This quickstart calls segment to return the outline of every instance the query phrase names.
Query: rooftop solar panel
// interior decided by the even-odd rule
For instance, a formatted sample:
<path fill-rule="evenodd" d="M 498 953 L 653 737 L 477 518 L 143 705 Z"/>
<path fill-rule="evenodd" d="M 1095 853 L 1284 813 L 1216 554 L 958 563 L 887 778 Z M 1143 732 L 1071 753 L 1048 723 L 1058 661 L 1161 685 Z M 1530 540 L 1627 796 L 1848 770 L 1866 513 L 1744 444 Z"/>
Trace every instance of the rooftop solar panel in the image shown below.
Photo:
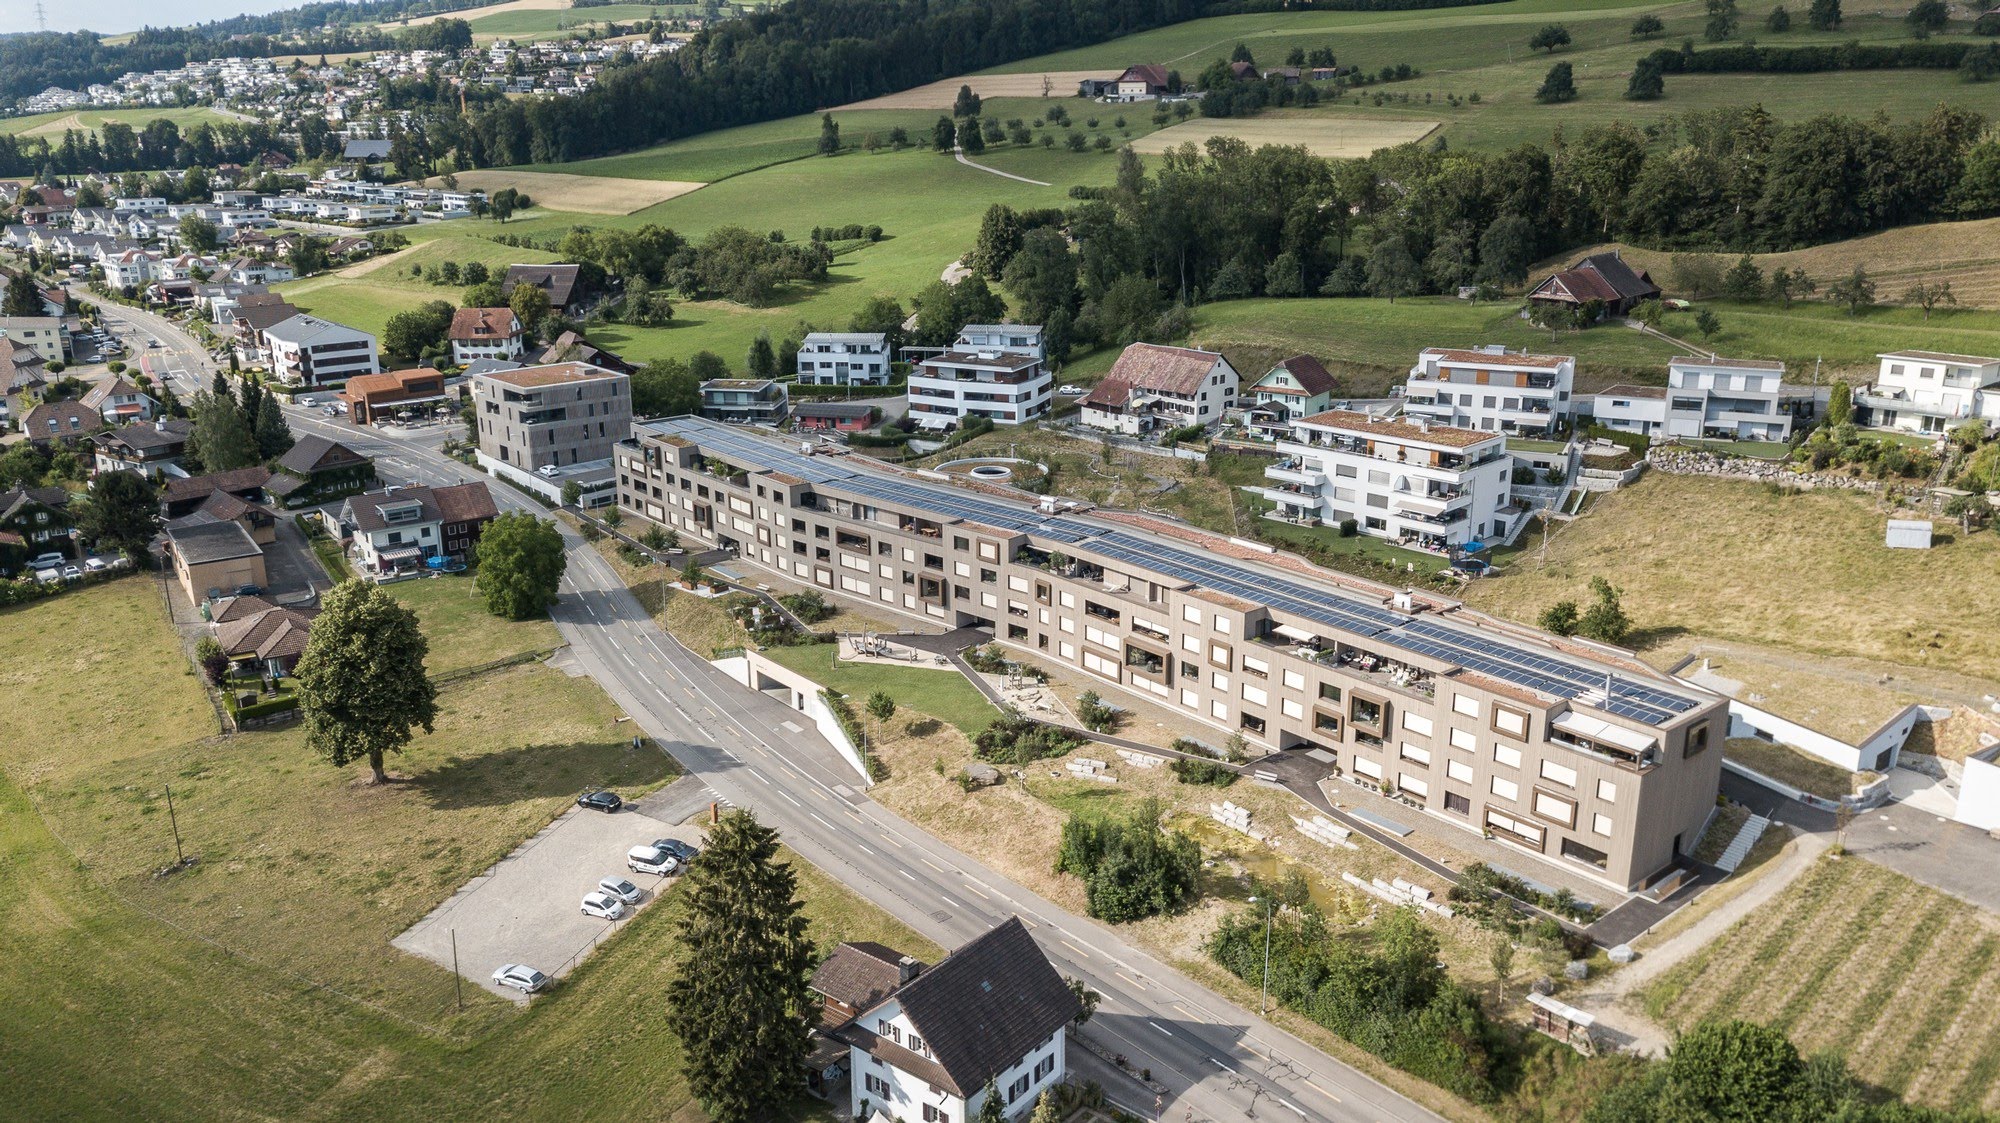
<path fill-rule="evenodd" d="M 1379 642 L 1393 645 L 1547 695 L 1575 699 L 1588 694 L 1602 697 L 1602 709 L 1655 726 L 1698 706 L 1693 699 L 1634 680 L 1608 667 L 1587 665 L 1540 648 L 1482 634 L 1470 627 L 1411 617 L 1345 591 L 1313 585 L 1260 570 L 1232 559 L 1182 548 L 1159 539 L 1065 515 L 1053 515 L 939 484 L 884 477 L 836 456 L 808 456 L 781 443 L 707 420 L 684 418 L 655 424 L 655 428 L 684 436 L 721 456 L 784 472 L 816 484 L 831 484 L 870 498 L 920 507 L 947 516 L 1073 544 L 1100 555 Z"/>

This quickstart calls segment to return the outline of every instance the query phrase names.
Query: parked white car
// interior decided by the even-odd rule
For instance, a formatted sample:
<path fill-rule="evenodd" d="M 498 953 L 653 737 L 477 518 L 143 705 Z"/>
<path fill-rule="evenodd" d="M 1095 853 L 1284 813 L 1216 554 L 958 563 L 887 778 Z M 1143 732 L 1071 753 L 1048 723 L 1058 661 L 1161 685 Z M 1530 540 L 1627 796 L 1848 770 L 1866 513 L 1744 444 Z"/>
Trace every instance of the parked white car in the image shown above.
<path fill-rule="evenodd" d="M 638 905 L 643 892 L 627 879 L 611 876 L 600 880 L 598 887 L 602 892 L 618 899 L 629 905 Z"/>
<path fill-rule="evenodd" d="M 492 977 L 496 984 L 513 988 L 532 994 L 544 989 L 551 981 L 545 974 L 529 966 L 517 964 L 507 964 L 498 969 Z"/>
<path fill-rule="evenodd" d="M 624 902 L 606 892 L 593 892 L 584 896 L 581 903 L 581 910 L 584 915 L 615 921 L 623 917 L 627 908 Z"/>
<path fill-rule="evenodd" d="M 681 862 L 671 854 L 654 846 L 635 846 L 628 852 L 627 865 L 633 872 L 663 876 L 670 876 L 679 872 Z"/>

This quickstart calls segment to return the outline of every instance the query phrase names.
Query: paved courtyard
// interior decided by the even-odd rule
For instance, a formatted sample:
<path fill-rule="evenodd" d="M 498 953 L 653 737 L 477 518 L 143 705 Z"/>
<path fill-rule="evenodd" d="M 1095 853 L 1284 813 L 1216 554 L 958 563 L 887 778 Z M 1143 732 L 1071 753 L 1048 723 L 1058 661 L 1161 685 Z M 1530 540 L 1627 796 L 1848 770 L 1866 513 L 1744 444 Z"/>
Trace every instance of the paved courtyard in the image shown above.
<path fill-rule="evenodd" d="M 492 973 L 506 963 L 526 964 L 559 979 L 579 963 L 586 952 L 652 902 L 670 879 L 631 873 L 624 864 L 628 849 L 667 836 L 702 845 L 701 831 L 690 826 L 671 826 L 628 806 L 614 815 L 572 808 L 392 941 L 395 946 L 451 969 L 455 933 L 458 968 L 466 978 L 495 993 L 524 1003 L 528 996 L 493 984 Z M 628 878 L 645 893 L 639 905 L 613 923 L 580 913 L 580 901 L 602 878 L 614 875 Z"/>

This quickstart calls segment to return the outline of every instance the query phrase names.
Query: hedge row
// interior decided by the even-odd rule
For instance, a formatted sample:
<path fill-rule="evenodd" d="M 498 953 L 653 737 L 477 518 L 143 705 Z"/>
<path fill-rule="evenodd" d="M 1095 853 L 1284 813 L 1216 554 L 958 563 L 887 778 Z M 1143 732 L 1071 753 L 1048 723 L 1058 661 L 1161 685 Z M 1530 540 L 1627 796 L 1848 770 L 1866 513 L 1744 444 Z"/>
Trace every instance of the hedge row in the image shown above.
<path fill-rule="evenodd" d="M 1739 45 L 1702 50 L 1663 48 L 1648 55 L 1668 74 L 1727 73 L 1750 72 L 1805 73 L 1826 71 L 1912 68 L 1927 69 L 1957 69 L 1970 52 L 1994 50 L 1992 44 L 1954 40 L 1935 40 L 1894 44 L 1864 44 L 1852 41 L 1836 46 L 1813 45 L 1778 47 Z"/>
<path fill-rule="evenodd" d="M 1363 12 L 1423 10 L 1472 6 L 1502 2 L 1506 0 L 1317 0 L 1307 6 L 1316 11 L 1359 11 Z M 1227 0 L 1204 8 L 1204 17 L 1253 13 L 1295 11 L 1301 9 L 1296 0 Z"/>

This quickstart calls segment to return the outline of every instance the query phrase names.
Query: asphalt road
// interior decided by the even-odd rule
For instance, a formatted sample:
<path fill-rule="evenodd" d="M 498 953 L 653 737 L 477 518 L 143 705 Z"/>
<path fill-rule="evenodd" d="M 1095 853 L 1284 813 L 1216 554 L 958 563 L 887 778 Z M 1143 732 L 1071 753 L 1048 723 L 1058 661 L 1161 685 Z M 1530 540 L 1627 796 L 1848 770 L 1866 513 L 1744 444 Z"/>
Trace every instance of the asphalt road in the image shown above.
<path fill-rule="evenodd" d="M 1059 971 L 1082 979 L 1104 998 L 1083 1034 L 1169 1088 L 1159 1119 L 1226 1121 L 1262 1118 L 1349 1121 L 1436 1121 L 1439 1116 L 1181 975 L 1105 926 L 1065 911 L 922 831 L 866 797 L 858 777 L 794 711 L 729 679 L 657 627 L 594 549 L 565 528 L 570 564 L 553 618 L 581 665 L 648 733 L 727 804 L 751 809 L 802 856 L 945 948 L 956 947 L 1014 914 L 1024 918 Z M 379 474 L 411 483 L 445 484 L 479 475 L 433 448 L 445 433 L 436 429 L 384 434 L 296 409 L 289 412 L 294 431 L 323 433 L 377 460 Z M 161 316 L 112 304 L 106 314 L 139 326 L 164 344 L 155 363 L 187 394 L 211 379 L 201 351 Z M 501 509 L 544 513 L 541 507 L 502 483 L 491 488 Z M 1153 1097 L 1131 1082 L 1107 1086 L 1114 1099 L 1146 1111 Z"/>

